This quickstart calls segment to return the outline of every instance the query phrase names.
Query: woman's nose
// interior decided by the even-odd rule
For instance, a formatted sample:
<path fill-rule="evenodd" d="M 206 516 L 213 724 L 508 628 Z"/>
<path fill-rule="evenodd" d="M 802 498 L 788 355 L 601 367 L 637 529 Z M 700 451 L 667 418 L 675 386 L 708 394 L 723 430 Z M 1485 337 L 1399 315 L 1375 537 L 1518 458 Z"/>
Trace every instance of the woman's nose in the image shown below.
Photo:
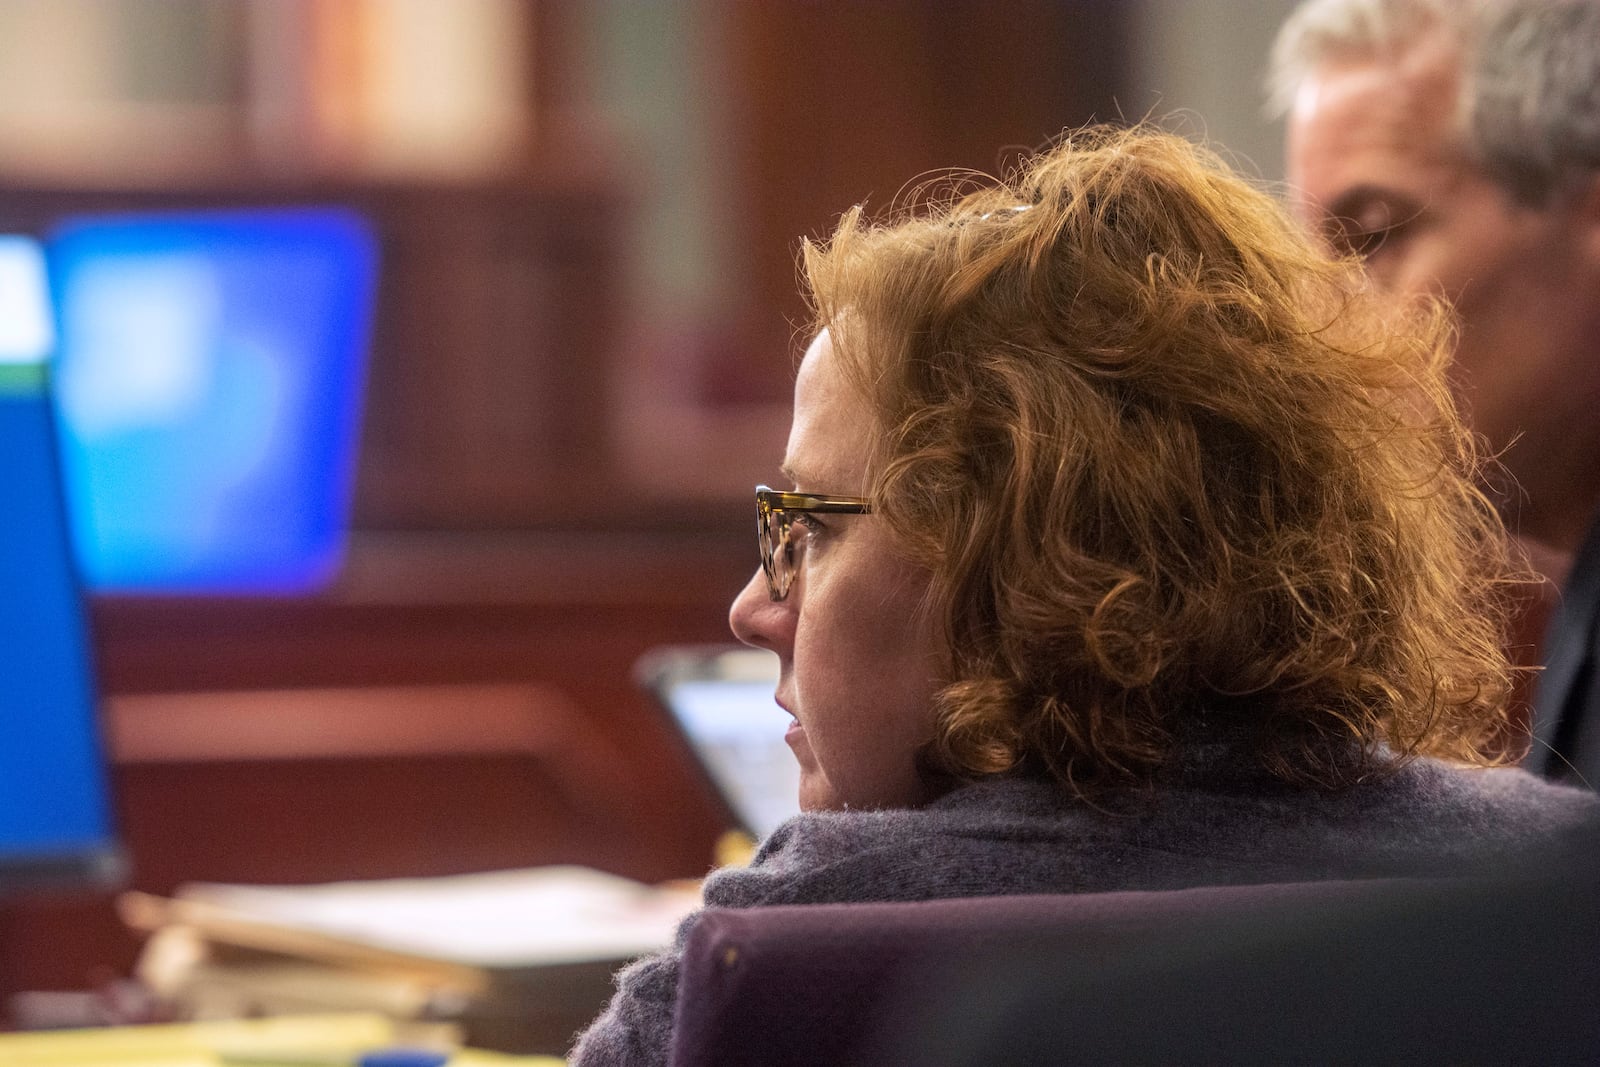
<path fill-rule="evenodd" d="M 793 629 L 793 614 L 788 598 L 780 602 L 771 600 L 764 572 L 758 567 L 750 579 L 732 603 L 729 613 L 730 628 L 739 641 L 751 646 L 786 654 Z"/>

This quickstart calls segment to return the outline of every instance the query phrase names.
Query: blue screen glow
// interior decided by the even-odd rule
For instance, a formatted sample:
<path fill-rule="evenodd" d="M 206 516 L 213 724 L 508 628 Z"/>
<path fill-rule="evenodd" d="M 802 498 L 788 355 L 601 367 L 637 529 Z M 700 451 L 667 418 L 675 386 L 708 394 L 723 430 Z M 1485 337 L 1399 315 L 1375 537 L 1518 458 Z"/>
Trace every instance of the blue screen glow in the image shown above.
<path fill-rule="evenodd" d="M 353 211 L 309 208 L 67 219 L 49 238 L 46 249 L 58 307 L 59 351 L 56 386 L 74 539 L 85 578 L 96 589 L 129 592 L 300 592 L 322 585 L 338 571 L 346 542 L 377 258 L 370 226 Z"/>
<path fill-rule="evenodd" d="M 0 740 L 0 890 L 7 888 L 18 867 L 111 870 L 114 840 L 98 724 L 87 625 L 70 546 L 48 390 L 48 362 L 52 333 L 45 295 L 44 261 L 38 245 L 26 238 L 0 236 Z"/>

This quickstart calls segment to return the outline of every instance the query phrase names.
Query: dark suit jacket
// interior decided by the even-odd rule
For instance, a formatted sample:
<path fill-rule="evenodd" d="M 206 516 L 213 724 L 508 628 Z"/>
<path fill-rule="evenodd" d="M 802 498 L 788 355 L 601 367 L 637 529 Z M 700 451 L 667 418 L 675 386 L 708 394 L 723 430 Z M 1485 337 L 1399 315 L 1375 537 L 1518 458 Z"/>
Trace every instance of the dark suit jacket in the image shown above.
<path fill-rule="evenodd" d="M 1596 521 L 1576 557 L 1545 640 L 1545 669 L 1538 682 L 1534 704 L 1534 743 L 1525 764 L 1530 770 L 1551 778 L 1600 788 L 1600 671 L 1595 670 L 1600 646 L 1600 520 Z"/>

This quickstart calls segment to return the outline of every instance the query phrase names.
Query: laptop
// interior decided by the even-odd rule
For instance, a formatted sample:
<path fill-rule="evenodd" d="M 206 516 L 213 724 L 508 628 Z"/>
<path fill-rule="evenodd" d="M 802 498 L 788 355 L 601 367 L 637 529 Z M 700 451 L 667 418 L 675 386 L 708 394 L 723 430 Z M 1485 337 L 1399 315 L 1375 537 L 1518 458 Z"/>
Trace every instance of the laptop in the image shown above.
<path fill-rule="evenodd" d="M 86 608 L 72 553 L 50 389 L 55 336 L 42 249 L 31 237 L 0 235 L 0 895 L 41 885 L 110 886 L 120 881 L 124 866 L 112 815 L 109 769 L 101 733 Z"/>
<path fill-rule="evenodd" d="M 780 668 L 775 654 L 741 646 L 666 646 L 646 654 L 636 665 L 636 678 L 664 710 L 725 809 L 729 825 L 763 841 L 778 825 L 798 812 L 799 767 L 784 738 L 791 719 L 773 701 Z"/>

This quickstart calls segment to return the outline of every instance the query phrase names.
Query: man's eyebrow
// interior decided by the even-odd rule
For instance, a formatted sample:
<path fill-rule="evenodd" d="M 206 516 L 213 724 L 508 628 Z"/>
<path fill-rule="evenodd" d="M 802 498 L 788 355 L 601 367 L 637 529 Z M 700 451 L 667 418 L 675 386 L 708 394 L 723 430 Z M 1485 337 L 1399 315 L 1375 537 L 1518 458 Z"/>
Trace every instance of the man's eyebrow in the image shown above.
<path fill-rule="evenodd" d="M 1390 208 L 1392 222 L 1397 223 L 1409 220 L 1424 211 L 1424 205 L 1410 194 L 1393 187 L 1375 184 L 1362 184 L 1343 191 L 1324 210 L 1324 217 L 1331 221 L 1354 221 L 1357 212 L 1370 203 L 1381 202 Z"/>
<path fill-rule="evenodd" d="M 786 463 L 779 468 L 779 473 L 793 486 L 798 486 L 800 483 L 794 468 Z"/>

